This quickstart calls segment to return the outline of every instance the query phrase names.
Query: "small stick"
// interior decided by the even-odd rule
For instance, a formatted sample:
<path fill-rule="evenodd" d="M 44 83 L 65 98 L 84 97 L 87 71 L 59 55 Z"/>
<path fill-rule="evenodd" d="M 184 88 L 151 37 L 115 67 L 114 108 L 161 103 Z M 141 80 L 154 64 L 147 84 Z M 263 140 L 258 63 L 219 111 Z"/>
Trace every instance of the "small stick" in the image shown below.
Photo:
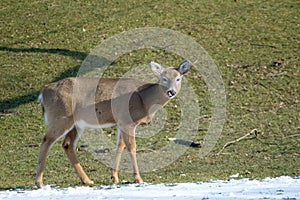
<path fill-rule="evenodd" d="M 222 148 L 216 155 L 220 155 L 223 150 L 227 147 L 235 143 L 247 138 L 248 137 L 252 135 L 255 136 L 249 139 L 256 138 L 257 138 L 258 133 L 257 129 L 253 129 L 252 131 L 237 139 L 226 143 Z"/>
<path fill-rule="evenodd" d="M 15 114 L 16 113 L 0 113 L 0 116 L 11 116 Z"/>
<path fill-rule="evenodd" d="M 295 134 L 293 135 L 285 136 L 285 138 L 298 137 L 300 136 L 300 134 Z"/>
<path fill-rule="evenodd" d="M 276 46 L 267 44 L 262 44 L 254 43 L 250 43 L 250 45 L 255 46 L 267 47 L 274 48 L 278 48 Z"/>

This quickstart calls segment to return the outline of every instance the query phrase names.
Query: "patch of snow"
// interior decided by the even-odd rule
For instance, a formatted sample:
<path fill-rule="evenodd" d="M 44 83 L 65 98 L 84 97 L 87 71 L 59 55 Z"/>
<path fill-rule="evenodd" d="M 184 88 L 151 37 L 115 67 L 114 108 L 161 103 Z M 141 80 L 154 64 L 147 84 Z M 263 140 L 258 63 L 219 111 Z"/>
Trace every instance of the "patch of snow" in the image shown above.
<path fill-rule="evenodd" d="M 233 178 L 238 178 L 239 177 L 239 173 L 235 173 L 237 174 L 234 174 L 228 177 Z"/>
<path fill-rule="evenodd" d="M 218 199 L 222 200 L 233 199 L 240 200 L 245 199 L 262 199 L 295 200 L 300 198 L 300 177 L 295 177 L 295 178 L 284 176 L 276 178 L 267 178 L 261 181 L 245 179 L 224 181 L 220 180 L 208 182 L 190 183 L 155 184 L 144 184 L 140 185 L 136 184 L 104 186 L 100 187 L 89 187 L 85 186 L 73 187 L 69 187 L 64 189 L 56 188 L 47 185 L 40 189 L 32 190 L 12 190 L 0 191 L 0 199 L 10 200 L 27 199 L 36 200 L 40 199 L 49 200 L 61 199 L 68 200 L 91 200 L 114 199 L 118 200 L 133 199 L 161 199 L 165 200 L 170 199 L 185 199 L 189 200 L 196 199 Z"/>

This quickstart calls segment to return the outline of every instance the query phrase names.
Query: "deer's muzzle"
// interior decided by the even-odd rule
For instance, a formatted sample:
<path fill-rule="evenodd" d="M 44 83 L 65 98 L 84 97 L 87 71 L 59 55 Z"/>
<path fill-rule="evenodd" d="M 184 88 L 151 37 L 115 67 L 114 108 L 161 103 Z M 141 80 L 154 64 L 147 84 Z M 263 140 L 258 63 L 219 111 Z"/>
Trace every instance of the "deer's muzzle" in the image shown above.
<path fill-rule="evenodd" d="M 176 91 L 172 90 L 168 90 L 167 92 L 167 96 L 170 98 L 174 97 L 176 95 Z"/>

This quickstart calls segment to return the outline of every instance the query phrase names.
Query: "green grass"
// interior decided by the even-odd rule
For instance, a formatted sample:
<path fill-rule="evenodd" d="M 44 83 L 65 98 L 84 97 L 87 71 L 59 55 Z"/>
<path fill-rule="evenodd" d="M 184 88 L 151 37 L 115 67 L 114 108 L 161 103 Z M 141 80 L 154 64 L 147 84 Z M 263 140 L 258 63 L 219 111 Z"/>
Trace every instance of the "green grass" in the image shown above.
<path fill-rule="evenodd" d="M 300 79 L 299 54 L 300 50 L 299 21 L 300 3 L 295 1 L 170 1 L 54 1 L 13 1 L 1 1 L 0 89 L 0 165 L 0 188 L 28 187 L 33 186 L 39 148 L 37 147 L 46 129 L 42 118 L 40 106 L 36 101 L 39 92 L 45 84 L 67 77 L 76 75 L 81 63 L 92 48 L 106 39 L 121 32 L 141 27 L 159 27 L 171 29 L 190 36 L 205 48 L 217 64 L 225 84 L 227 100 L 227 114 L 226 121 L 222 134 L 212 152 L 200 160 L 197 149 L 189 149 L 178 159 L 167 167 L 156 171 L 141 174 L 146 182 L 172 182 L 205 181 L 212 179 L 228 179 L 231 174 L 240 173 L 240 178 L 263 178 L 269 176 L 273 177 L 283 175 L 300 176 L 300 125 L 299 121 L 300 115 Z M 44 180 L 46 184 L 55 184 L 61 186 L 80 185 L 80 181 L 69 163 L 58 142 L 50 151 L 47 162 Z M 121 57 L 114 65 L 115 70 L 106 76 L 117 76 L 129 69 L 121 66 L 133 66 L 153 60 L 168 65 L 178 64 L 183 58 L 160 51 L 150 50 L 141 50 Z M 199 97 L 200 110 L 199 123 L 201 129 L 195 135 L 195 140 L 203 140 L 210 119 L 202 116 L 210 115 L 210 107 L 209 94 L 205 84 L 193 71 L 186 76 L 188 80 L 199 85 L 195 90 Z M 78 151 L 78 157 L 87 172 L 97 185 L 110 184 L 110 170 L 86 151 Z M 167 107 L 175 119 L 171 119 L 162 133 L 151 138 L 150 142 L 145 139 L 139 139 L 138 147 L 154 150 L 168 143 L 166 137 L 172 136 L 172 132 L 177 123 L 176 118 L 181 114 L 171 109 L 175 101 Z M 215 155 L 226 143 L 244 135 L 255 128 L 261 133 L 258 139 L 243 140 L 226 148 L 220 156 Z M 131 174 L 121 172 L 120 179 L 132 180 Z M 106 134 L 113 134 L 110 129 Z"/>

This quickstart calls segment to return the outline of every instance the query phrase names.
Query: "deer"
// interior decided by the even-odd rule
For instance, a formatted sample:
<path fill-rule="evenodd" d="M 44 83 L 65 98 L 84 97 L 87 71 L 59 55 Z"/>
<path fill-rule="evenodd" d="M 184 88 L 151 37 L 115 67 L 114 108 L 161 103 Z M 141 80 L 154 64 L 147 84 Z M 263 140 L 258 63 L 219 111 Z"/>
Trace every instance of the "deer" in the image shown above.
<path fill-rule="evenodd" d="M 143 183 L 138 167 L 136 155 L 136 146 L 135 133 L 136 127 L 142 124 L 150 123 L 156 112 L 164 106 L 177 95 L 181 88 L 182 77 L 190 70 L 190 61 L 185 61 L 175 68 L 171 67 L 165 67 L 157 63 L 152 61 L 150 65 L 152 72 L 160 79 L 155 83 L 151 83 L 129 78 L 108 78 L 86 77 L 71 77 L 46 85 L 42 90 L 39 96 L 38 100 L 41 104 L 45 123 L 47 126 L 47 130 L 41 142 L 37 168 L 35 184 L 39 188 L 43 187 L 43 179 L 46 157 L 52 145 L 63 137 L 62 147 L 70 162 L 74 168 L 82 183 L 88 185 L 93 185 L 94 183 L 87 175 L 77 158 L 76 153 L 76 146 L 78 141 L 86 128 L 92 128 L 96 129 L 117 126 L 117 139 L 115 160 L 111 169 L 111 178 L 114 185 L 119 183 L 118 173 L 122 152 L 126 148 L 129 153 L 132 165 L 134 181 L 137 183 Z"/>

